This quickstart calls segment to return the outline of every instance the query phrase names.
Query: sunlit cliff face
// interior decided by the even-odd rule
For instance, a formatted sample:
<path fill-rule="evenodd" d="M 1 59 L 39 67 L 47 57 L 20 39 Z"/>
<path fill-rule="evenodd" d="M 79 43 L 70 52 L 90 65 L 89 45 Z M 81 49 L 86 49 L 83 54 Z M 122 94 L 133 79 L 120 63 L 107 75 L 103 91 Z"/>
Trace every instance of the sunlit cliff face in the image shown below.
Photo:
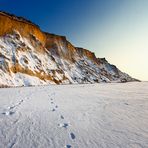
<path fill-rule="evenodd" d="M 55 84 L 86 83 L 113 82 L 118 82 L 137 81 L 137 80 L 122 72 L 115 66 L 110 64 L 104 59 L 97 58 L 94 53 L 86 49 L 80 48 L 74 46 L 68 41 L 67 41 L 66 37 L 43 32 L 39 28 L 38 26 L 25 19 L 4 13 L 0 12 L 0 73 L 0 86 L 11 86 L 34 85 L 49 84 L 53 83 Z"/>
<path fill-rule="evenodd" d="M 8 33 L 12 33 L 13 30 L 17 30 L 21 35 L 25 37 L 29 37 L 30 33 L 31 34 L 35 35 L 43 44 L 45 41 L 45 36 L 36 25 L 35 25 L 30 22 L 28 22 L 24 20 L 18 19 L 17 17 L 8 15 L 2 12 L 0 12 L 0 26 L 4 26 L 2 27 L 0 27 L 0 35 L 3 35 Z"/>

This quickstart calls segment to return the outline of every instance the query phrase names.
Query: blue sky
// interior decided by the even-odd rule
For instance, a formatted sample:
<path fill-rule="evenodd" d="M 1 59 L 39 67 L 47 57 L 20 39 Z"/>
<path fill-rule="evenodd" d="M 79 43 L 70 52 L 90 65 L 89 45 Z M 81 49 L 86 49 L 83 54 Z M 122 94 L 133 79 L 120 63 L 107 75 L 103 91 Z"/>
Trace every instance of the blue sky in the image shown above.
<path fill-rule="evenodd" d="M 17 15 L 25 17 L 30 20 L 39 25 L 42 30 L 48 32 L 66 36 L 75 46 L 83 47 L 95 52 L 97 57 L 106 57 L 108 61 L 118 66 L 121 70 L 126 72 L 133 76 L 142 80 L 148 80 L 148 64 L 147 60 L 148 54 L 148 0 L 44 0 L 40 1 L 30 0 L 4 0 L 0 2 L 0 10 L 6 11 Z"/>

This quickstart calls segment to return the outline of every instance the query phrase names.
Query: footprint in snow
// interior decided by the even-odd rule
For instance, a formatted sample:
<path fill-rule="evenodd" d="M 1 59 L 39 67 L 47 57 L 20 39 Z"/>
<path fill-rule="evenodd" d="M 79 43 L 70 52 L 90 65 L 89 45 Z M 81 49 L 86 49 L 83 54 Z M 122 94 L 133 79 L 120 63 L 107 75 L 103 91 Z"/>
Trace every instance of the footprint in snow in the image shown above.
<path fill-rule="evenodd" d="M 57 110 L 53 109 L 52 109 L 53 112 Z"/>
<path fill-rule="evenodd" d="M 12 115 L 16 112 L 8 111 L 7 111 L 1 114 L 8 116 L 8 115 Z"/>
<path fill-rule="evenodd" d="M 10 110 L 16 107 L 14 106 L 9 106 L 8 109 Z"/>
<path fill-rule="evenodd" d="M 70 136 L 73 141 L 76 137 L 74 134 L 75 133 L 70 133 Z"/>
<path fill-rule="evenodd" d="M 23 102 L 23 100 L 20 100 L 20 102 Z"/>
<path fill-rule="evenodd" d="M 70 145 L 66 145 L 65 148 L 72 148 L 72 146 Z"/>
<path fill-rule="evenodd" d="M 21 103 L 25 100 L 20 100 L 16 105 L 15 104 L 13 108 L 17 107 L 17 106 L 21 105 Z"/>
<path fill-rule="evenodd" d="M 61 115 L 60 118 L 63 119 L 65 118 Z"/>
<path fill-rule="evenodd" d="M 70 125 L 67 123 L 62 123 L 58 124 L 59 127 L 63 127 L 66 128 Z"/>
<path fill-rule="evenodd" d="M 15 108 L 20 105 L 21 105 L 21 103 L 25 100 L 20 100 L 18 103 L 13 106 L 9 106 L 8 109 L 9 110 L 11 110 Z"/>
<path fill-rule="evenodd" d="M 56 104 L 55 108 L 59 108 L 58 107 Z"/>

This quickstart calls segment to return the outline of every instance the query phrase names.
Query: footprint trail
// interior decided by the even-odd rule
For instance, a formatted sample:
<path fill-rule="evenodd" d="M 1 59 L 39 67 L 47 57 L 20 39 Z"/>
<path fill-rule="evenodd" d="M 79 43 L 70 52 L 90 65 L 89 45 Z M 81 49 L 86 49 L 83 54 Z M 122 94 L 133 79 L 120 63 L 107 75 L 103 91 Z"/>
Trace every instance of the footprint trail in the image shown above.
<path fill-rule="evenodd" d="M 70 126 L 70 122 L 68 122 L 66 121 L 64 116 L 63 115 L 59 115 L 60 118 L 62 123 L 57 124 L 58 126 L 58 127 L 66 129 L 65 133 L 66 132 L 68 132 L 69 137 L 68 135 L 69 139 L 70 140 L 75 140 L 76 138 L 75 134 L 73 132 L 69 132 L 70 128 L 69 130 Z M 50 103 L 53 109 L 52 108 L 52 112 L 53 112 L 57 111 L 57 110 L 59 107 L 55 102 L 55 93 L 53 93 L 49 96 L 50 98 Z M 66 147 L 64 148 L 72 148 L 72 145 L 68 144 L 64 146 Z M 58 114 L 60 113 L 60 110 L 58 110 L 57 115 Z M 62 120 L 65 120 L 65 122 L 62 122 Z"/>

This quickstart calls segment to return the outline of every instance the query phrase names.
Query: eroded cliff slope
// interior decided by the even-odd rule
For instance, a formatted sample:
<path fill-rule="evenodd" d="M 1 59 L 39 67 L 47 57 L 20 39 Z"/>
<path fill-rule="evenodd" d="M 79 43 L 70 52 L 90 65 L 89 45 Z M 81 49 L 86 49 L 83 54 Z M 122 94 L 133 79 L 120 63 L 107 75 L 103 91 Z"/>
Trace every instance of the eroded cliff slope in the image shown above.
<path fill-rule="evenodd" d="M 67 41 L 66 37 L 43 32 L 42 32 L 38 26 L 27 20 L 21 17 L 17 17 L 4 12 L 0 12 L 0 86 L 22 86 L 52 84 L 89 83 L 108 82 L 119 82 L 134 81 L 137 79 L 134 79 L 127 74 L 122 72 L 115 66 L 110 64 L 103 58 L 96 58 L 95 54 L 88 50 L 81 48 L 75 47 L 68 41 Z"/>

